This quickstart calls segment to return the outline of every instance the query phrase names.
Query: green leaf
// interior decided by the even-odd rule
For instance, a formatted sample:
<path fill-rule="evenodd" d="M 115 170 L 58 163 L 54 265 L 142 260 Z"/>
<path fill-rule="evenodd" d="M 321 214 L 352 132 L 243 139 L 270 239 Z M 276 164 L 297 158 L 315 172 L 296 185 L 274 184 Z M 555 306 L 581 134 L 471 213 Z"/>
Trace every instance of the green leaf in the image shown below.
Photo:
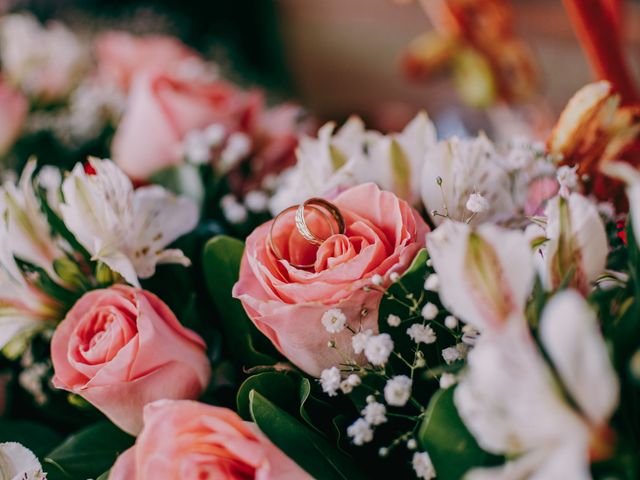
<path fill-rule="evenodd" d="M 32 421 L 22 420 L 12 420 L 2 419 L 0 422 L 0 443 L 7 442 L 16 442 L 22 444 L 34 452 L 35 456 L 42 457 L 63 439 L 58 433 L 46 426 Z"/>
<path fill-rule="evenodd" d="M 291 413 L 296 411 L 299 407 L 298 398 L 298 391 L 299 375 L 285 372 L 270 371 L 257 374 L 250 377 L 241 385 L 237 395 L 237 405 L 239 415 L 246 420 L 251 420 L 250 402 L 249 398 L 252 391 L 256 391 L 268 398 L 280 408 Z"/>
<path fill-rule="evenodd" d="M 419 429 L 417 438 L 421 448 L 429 453 L 438 476 L 438 480 L 459 480 L 471 468 L 499 463 L 499 459 L 482 450 L 465 426 L 459 416 L 453 401 L 454 387 L 446 390 L 441 390 L 434 394 L 429 404 L 426 415 Z"/>
<path fill-rule="evenodd" d="M 110 469 L 99 476 L 96 480 L 108 480 L 110 472 Z"/>
<path fill-rule="evenodd" d="M 271 365 L 276 363 L 277 354 L 266 338 L 260 333 L 247 316 L 240 301 L 232 297 L 232 289 L 238 279 L 241 259 L 243 254 L 244 246 L 242 242 L 227 236 L 217 236 L 208 241 L 203 251 L 203 269 L 209 293 L 219 313 L 222 327 L 226 341 L 234 358 L 244 366 Z"/>
<path fill-rule="evenodd" d="M 134 438 L 120 430 L 108 421 L 97 423 L 79 431 L 68 438 L 45 457 L 43 465 L 48 472 L 51 480 L 70 478 L 75 479 L 95 478 L 111 468 L 118 456 L 133 444 Z"/>
<path fill-rule="evenodd" d="M 313 477 L 329 480 L 350 480 L 365 479 L 364 475 L 354 464 L 352 459 L 342 453 L 325 438 L 309 428 L 281 409 L 259 393 L 253 389 L 249 395 L 251 416 L 263 433 L 288 456 Z"/>

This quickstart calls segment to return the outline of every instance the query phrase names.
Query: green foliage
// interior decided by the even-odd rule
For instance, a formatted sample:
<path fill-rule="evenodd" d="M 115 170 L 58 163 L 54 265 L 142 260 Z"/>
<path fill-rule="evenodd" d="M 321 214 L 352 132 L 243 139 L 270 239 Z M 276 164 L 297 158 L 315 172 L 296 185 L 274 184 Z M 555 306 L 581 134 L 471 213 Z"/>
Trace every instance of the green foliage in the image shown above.
<path fill-rule="evenodd" d="M 96 478 L 111 467 L 116 460 L 117 456 L 133 445 L 134 438 L 120 430 L 109 422 L 100 422 L 83 429 L 70 436 L 61 444 L 45 456 L 43 466 L 48 475 L 48 480 L 56 480 Z"/>
<path fill-rule="evenodd" d="M 357 468 L 352 460 L 333 445 L 327 439 L 305 425 L 255 390 L 249 392 L 249 406 L 252 418 L 258 426 L 271 440 L 276 445 L 299 465 L 314 477 L 330 480 L 354 480 L 366 478 L 362 472 Z"/>
<path fill-rule="evenodd" d="M 429 453 L 437 473 L 439 480 L 458 480 L 472 467 L 490 465 L 498 463 L 499 459 L 483 451 L 464 425 L 458 414 L 453 401 L 454 387 L 446 390 L 440 390 L 432 397 L 425 417 L 420 427 L 417 438 L 421 448 Z"/>
<path fill-rule="evenodd" d="M 16 420 L 0 419 L 0 443 L 7 442 L 15 442 L 20 443 L 33 451 L 36 456 L 41 457 L 57 445 L 62 439 L 61 435 L 48 427 L 42 424 L 26 420 Z"/>
<path fill-rule="evenodd" d="M 240 263 L 244 247 L 242 242 L 227 236 L 222 235 L 212 238 L 205 246 L 202 259 L 204 275 L 210 296 L 217 309 L 225 339 L 230 348 L 231 353 L 238 363 L 246 367 L 275 364 L 279 356 L 269 342 L 256 328 L 246 314 L 239 300 L 232 298 L 233 285 L 238 281 Z"/>

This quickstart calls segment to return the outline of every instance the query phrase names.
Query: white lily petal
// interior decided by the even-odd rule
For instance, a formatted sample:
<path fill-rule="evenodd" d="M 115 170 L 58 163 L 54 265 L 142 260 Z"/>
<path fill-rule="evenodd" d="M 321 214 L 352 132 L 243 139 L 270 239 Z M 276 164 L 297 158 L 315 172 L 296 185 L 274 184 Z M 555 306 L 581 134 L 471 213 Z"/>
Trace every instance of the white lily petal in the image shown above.
<path fill-rule="evenodd" d="M 525 454 L 498 467 L 473 469 L 465 475 L 464 480 L 587 480 L 591 480 L 588 462 L 585 458 L 586 445 L 579 444 L 572 444 L 548 445 L 546 449 L 541 449 Z"/>
<path fill-rule="evenodd" d="M 147 278 L 154 275 L 157 262 L 170 263 L 174 260 L 185 265 L 185 258 L 173 252 L 164 255 L 165 247 L 195 227 L 199 218 L 199 210 L 195 203 L 185 197 L 178 197 L 159 186 L 144 187 L 134 191 L 131 182 L 117 166 L 108 160 L 91 159 L 91 165 L 96 172 L 95 176 L 87 174 L 81 165 L 77 165 L 70 176 L 63 183 L 64 202 L 59 206 L 66 225 L 84 247 L 97 259 L 102 261 L 133 285 L 139 285 L 138 278 Z"/>
<path fill-rule="evenodd" d="M 396 134 L 370 136 L 369 147 L 369 157 L 374 181 L 382 188 L 390 191 L 412 203 L 416 203 L 420 196 L 421 181 L 422 171 L 427 151 L 436 145 L 437 139 L 435 128 L 425 112 L 420 112 L 400 133 Z"/>
<path fill-rule="evenodd" d="M 605 269 L 608 250 L 608 245 L 604 223 L 600 216 L 596 205 L 580 194 L 572 193 L 568 199 L 558 196 L 550 200 L 545 211 L 547 218 L 546 236 L 549 240 L 543 249 L 545 261 L 544 270 L 540 273 L 546 286 L 550 290 L 559 286 L 570 269 L 575 268 L 574 276 L 571 285 L 578 289 L 586 295 L 590 289 L 592 284 Z"/>
<path fill-rule="evenodd" d="M 0 190 L 0 207 L 6 220 L 7 241 L 11 250 L 16 257 L 34 264 L 46 270 L 50 275 L 54 276 L 52 265 L 54 259 L 63 256 L 63 252 L 51 235 L 51 230 L 46 217 L 42 211 L 33 186 L 33 176 L 36 166 L 36 160 L 30 160 L 23 171 L 18 185 L 8 182 Z"/>
<path fill-rule="evenodd" d="M 523 453 L 566 437 L 588 438 L 588 432 L 579 419 L 558 394 L 552 377 L 523 323 L 512 322 L 499 333 L 486 332 L 468 356 L 469 368 L 455 392 L 454 400 L 461 417 L 480 445 L 488 451 L 499 454 L 514 454 Z"/>
<path fill-rule="evenodd" d="M 44 480 L 46 477 L 43 472 L 41 464 L 35 455 L 28 449 L 19 443 L 13 442 L 0 443 L 0 478 L 8 480 Z"/>
<path fill-rule="evenodd" d="M 619 392 L 619 385 L 615 371 L 610 361 L 605 343 L 600 332 L 595 313 L 576 291 L 567 290 L 556 294 L 548 303 L 542 315 L 540 327 L 540 337 L 545 349 L 573 399 L 594 425 L 606 424 L 618 404 Z"/>
<path fill-rule="evenodd" d="M 440 296 L 443 303 L 452 313 L 481 330 L 496 329 L 502 325 L 514 314 L 522 312 L 533 283 L 534 271 L 530 248 L 525 236 L 521 232 L 505 229 L 489 224 L 484 224 L 476 230 L 466 224 L 448 220 L 427 236 L 427 246 L 434 268 L 440 279 Z"/>
<path fill-rule="evenodd" d="M 348 187 L 370 180 L 371 173 L 364 163 L 364 149 L 367 136 L 362 119 L 353 116 L 334 134 L 335 123 L 330 122 L 321 127 L 316 138 L 301 136 L 296 154 L 297 160 L 296 165 L 282 173 L 278 180 L 279 185 L 269 203 L 269 210 L 275 215 L 287 208 L 314 196 L 322 196 L 339 188 Z"/>

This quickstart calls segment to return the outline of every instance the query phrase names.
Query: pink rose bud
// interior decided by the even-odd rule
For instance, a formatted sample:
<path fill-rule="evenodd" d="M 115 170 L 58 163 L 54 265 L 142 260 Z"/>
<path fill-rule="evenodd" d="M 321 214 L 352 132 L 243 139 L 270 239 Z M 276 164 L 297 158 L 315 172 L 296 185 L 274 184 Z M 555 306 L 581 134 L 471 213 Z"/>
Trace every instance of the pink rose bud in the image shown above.
<path fill-rule="evenodd" d="M 407 203 L 389 192 L 381 191 L 375 184 L 364 184 L 343 191 L 332 201 L 344 217 L 346 228 L 344 234 L 335 232 L 332 236 L 323 217 L 313 210 L 307 210 L 306 224 L 314 234 L 326 239 L 320 247 L 304 239 L 295 226 L 295 211 L 289 211 L 278 218 L 272 230 L 273 220 L 257 228 L 247 239 L 238 282 L 234 287 L 233 296 L 241 300 L 247 313 L 259 330 L 267 336 L 284 356 L 310 375 L 318 377 L 323 369 L 344 362 L 340 352 L 352 352 L 351 333 L 347 328 L 337 332 L 330 332 L 323 323 L 323 316 L 329 309 L 336 309 L 346 316 L 346 324 L 354 331 L 370 330 L 377 334 L 378 311 L 383 289 L 391 285 L 391 273 L 399 274 L 406 270 L 419 250 L 423 248 L 428 227 L 418 213 Z M 283 254 L 279 260 L 268 244 L 271 229 L 274 246 Z M 311 268 L 301 269 L 293 265 L 313 264 Z M 330 349 L 326 346 L 331 339 L 337 348 Z"/>
<path fill-rule="evenodd" d="M 57 328 L 51 343 L 52 358 L 55 374 L 53 380 L 55 387 L 78 394 L 101 411 L 120 428 L 131 434 L 137 434 L 142 427 L 143 406 L 158 399 L 193 399 L 198 397 L 208 384 L 211 372 L 204 341 L 194 332 L 183 327 L 172 312 L 158 297 L 144 290 L 121 285 L 106 289 L 90 291 L 80 298 Z"/>
<path fill-rule="evenodd" d="M 144 427 L 134 446 L 119 457 L 111 471 L 109 480 L 137 480 L 158 479 L 171 480 L 205 478 L 211 479 L 310 480 L 310 476 L 267 439 L 255 425 L 244 421 L 232 410 L 191 401 L 158 401 L 144 408 Z"/>

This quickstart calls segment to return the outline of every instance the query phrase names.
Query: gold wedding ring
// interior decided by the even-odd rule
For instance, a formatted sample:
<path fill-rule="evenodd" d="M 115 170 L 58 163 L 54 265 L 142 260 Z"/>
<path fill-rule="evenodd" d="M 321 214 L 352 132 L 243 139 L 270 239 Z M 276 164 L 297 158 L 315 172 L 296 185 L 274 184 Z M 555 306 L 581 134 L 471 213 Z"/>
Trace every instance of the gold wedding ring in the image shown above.
<path fill-rule="evenodd" d="M 337 206 L 328 201 L 321 198 L 312 198 L 299 205 L 295 205 L 288 208 L 279 213 L 274 219 L 271 225 L 268 238 L 268 245 L 275 257 L 279 260 L 285 259 L 273 239 L 273 233 L 275 225 L 281 216 L 291 211 L 295 210 L 295 222 L 296 228 L 302 237 L 312 244 L 320 246 L 326 239 L 321 239 L 310 230 L 306 222 L 305 213 L 307 208 L 314 210 L 320 214 L 330 227 L 330 237 L 336 233 L 334 225 L 334 220 L 339 234 L 344 234 L 346 229 L 344 218 Z M 313 267 L 314 264 L 301 265 L 290 263 L 295 268 L 305 269 Z"/>

